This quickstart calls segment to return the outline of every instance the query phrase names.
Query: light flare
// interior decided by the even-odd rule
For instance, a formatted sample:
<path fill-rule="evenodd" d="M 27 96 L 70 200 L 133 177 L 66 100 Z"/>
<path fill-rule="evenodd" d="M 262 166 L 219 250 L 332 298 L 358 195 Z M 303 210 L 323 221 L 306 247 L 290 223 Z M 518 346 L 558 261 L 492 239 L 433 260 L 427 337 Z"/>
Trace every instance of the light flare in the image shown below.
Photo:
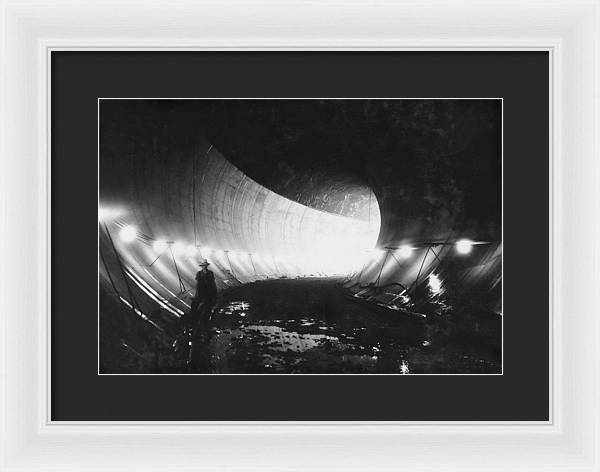
<path fill-rule="evenodd" d="M 154 251 L 157 253 L 161 253 L 165 250 L 167 249 L 168 245 L 166 241 L 160 240 L 156 240 L 158 241 L 154 241 L 153 246 L 152 246 Z"/>
<path fill-rule="evenodd" d="M 442 289 L 442 282 L 439 277 L 439 276 L 433 273 L 431 273 L 428 278 L 428 284 L 430 289 L 434 295 L 441 293 Z"/>
<path fill-rule="evenodd" d="M 105 222 L 112 219 L 116 218 L 124 214 L 124 210 L 118 208 L 98 207 L 98 222 Z"/>
<path fill-rule="evenodd" d="M 398 254 L 401 258 L 405 259 L 410 258 L 413 252 L 413 248 L 412 247 L 407 245 L 404 245 L 399 248 Z"/>
<path fill-rule="evenodd" d="M 184 255 L 186 252 L 186 247 L 183 243 L 179 242 L 176 242 L 172 244 L 171 248 L 174 255 L 179 256 Z"/>
<path fill-rule="evenodd" d="M 456 249 L 459 254 L 465 255 L 470 253 L 472 249 L 473 243 L 474 245 L 473 241 L 466 239 L 461 239 L 456 242 Z"/>
<path fill-rule="evenodd" d="M 126 243 L 132 242 L 137 238 L 138 234 L 137 229 L 136 227 L 132 225 L 128 225 L 128 226 L 123 227 L 119 233 L 119 236 L 122 241 Z"/>

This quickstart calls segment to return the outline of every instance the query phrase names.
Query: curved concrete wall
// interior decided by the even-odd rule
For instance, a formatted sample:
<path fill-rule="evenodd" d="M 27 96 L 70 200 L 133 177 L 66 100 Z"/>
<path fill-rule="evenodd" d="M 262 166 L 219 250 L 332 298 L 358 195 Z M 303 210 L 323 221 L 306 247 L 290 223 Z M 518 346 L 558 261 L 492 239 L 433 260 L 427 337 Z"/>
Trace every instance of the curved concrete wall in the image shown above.
<path fill-rule="evenodd" d="M 140 163 L 134 154 L 112 161 L 110 191 L 104 191 L 101 183 L 100 206 L 104 217 L 100 227 L 101 281 L 108 287 L 114 286 L 121 296 L 144 312 L 161 307 L 174 315 L 181 315 L 189 305 L 189 297 L 193 292 L 195 272 L 202 257 L 210 260 L 220 288 L 267 277 L 347 274 L 360 268 L 377 242 L 380 226 L 380 217 L 376 199 L 372 199 L 369 221 L 337 215 L 313 209 L 285 198 L 259 185 L 226 160 L 213 146 L 205 144 L 191 155 L 174 153 L 167 161 L 152 158 Z M 133 236 L 129 242 L 120 236 L 125 227 Z"/>

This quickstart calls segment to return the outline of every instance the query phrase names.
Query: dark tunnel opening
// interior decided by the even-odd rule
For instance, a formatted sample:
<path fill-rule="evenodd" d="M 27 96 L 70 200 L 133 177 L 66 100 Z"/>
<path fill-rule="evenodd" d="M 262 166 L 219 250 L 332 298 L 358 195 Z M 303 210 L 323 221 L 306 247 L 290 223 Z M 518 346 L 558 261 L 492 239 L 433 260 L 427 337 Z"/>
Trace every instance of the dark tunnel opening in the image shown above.
<path fill-rule="evenodd" d="M 495 100 L 101 100 L 100 109 L 99 269 L 100 273 L 100 373 L 497 373 L 501 372 L 502 278 L 501 203 L 501 107 Z M 205 322 L 192 316 L 198 304 L 197 271 L 204 260 L 214 276 L 217 296 Z"/>

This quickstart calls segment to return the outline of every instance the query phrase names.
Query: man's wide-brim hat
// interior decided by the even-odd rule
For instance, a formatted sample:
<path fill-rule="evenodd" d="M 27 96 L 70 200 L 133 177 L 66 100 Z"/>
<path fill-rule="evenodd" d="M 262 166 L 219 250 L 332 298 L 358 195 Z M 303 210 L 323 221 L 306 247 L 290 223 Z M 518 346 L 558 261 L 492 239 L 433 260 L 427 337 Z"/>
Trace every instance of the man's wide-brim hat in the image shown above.
<path fill-rule="evenodd" d="M 201 267 L 205 267 L 210 265 L 210 263 L 206 260 L 202 260 L 204 261 L 200 262 L 199 266 Z"/>

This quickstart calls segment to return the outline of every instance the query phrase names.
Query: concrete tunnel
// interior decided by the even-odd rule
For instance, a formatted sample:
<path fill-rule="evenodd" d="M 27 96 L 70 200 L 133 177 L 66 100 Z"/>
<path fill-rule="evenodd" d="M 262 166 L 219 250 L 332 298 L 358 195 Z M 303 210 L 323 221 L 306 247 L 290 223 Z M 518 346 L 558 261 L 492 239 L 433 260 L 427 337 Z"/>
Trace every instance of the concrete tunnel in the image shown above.
<path fill-rule="evenodd" d="M 276 194 L 251 179 L 224 158 L 213 145 L 206 144 L 189 156 L 181 156 L 181 161 L 167 168 L 146 166 L 132 174 L 122 170 L 124 191 L 118 202 L 100 204 L 101 212 L 100 251 L 104 259 L 100 267 L 101 283 L 110 288 L 112 274 L 120 274 L 117 253 L 127 277 L 112 277 L 112 281 L 123 298 L 122 302 L 128 306 L 133 301 L 124 296 L 130 292 L 142 313 L 154 311 L 156 304 L 174 314 L 180 315 L 190 306 L 186 299 L 193 292 L 194 278 L 199 262 L 206 259 L 213 265 L 219 288 L 275 277 L 339 276 L 355 272 L 372 257 L 379 233 L 380 215 L 376 199 L 372 194 L 366 201 L 371 202 L 367 219 L 347 217 L 311 208 Z M 162 182 L 157 186 L 148 186 L 146 182 Z"/>
<path fill-rule="evenodd" d="M 124 309 L 139 319 L 110 320 L 111 330 L 117 326 L 122 335 L 101 337 L 101 343 L 143 344 L 143 335 L 131 324 L 142 323 L 146 330 L 174 334 L 174 322 L 189 312 L 199 261 L 209 260 L 220 293 L 260 281 L 284 279 L 332 278 L 347 293 L 365 303 L 399 312 L 404 301 L 422 299 L 424 290 L 434 297 L 445 294 L 456 300 L 477 298 L 489 313 L 501 314 L 502 245 L 497 221 L 477 221 L 454 210 L 461 204 L 443 205 L 442 201 L 464 202 L 470 196 L 460 182 L 450 189 L 436 186 L 441 178 L 431 168 L 422 173 L 424 139 L 406 138 L 393 150 L 403 156 L 402 165 L 375 149 L 370 151 L 365 180 L 350 178 L 337 165 L 309 170 L 294 189 L 269 188 L 251 177 L 253 162 L 239 157 L 246 152 L 252 155 L 266 154 L 266 160 L 276 158 L 280 150 L 260 139 L 247 143 L 237 128 L 241 125 L 219 126 L 219 117 L 211 116 L 211 124 L 200 126 L 185 113 L 172 124 L 172 111 L 158 110 L 159 121 L 123 119 L 117 127 L 111 120 L 122 112 L 123 103 L 107 103 L 104 123 L 101 116 L 99 212 L 99 277 L 101 302 L 113 312 Z M 255 139 L 261 132 L 276 136 L 266 120 L 245 121 Z M 469 144 L 452 151 L 457 158 L 472 154 L 478 133 L 459 137 Z M 132 129 L 143 130 L 135 139 L 124 139 Z"/>

